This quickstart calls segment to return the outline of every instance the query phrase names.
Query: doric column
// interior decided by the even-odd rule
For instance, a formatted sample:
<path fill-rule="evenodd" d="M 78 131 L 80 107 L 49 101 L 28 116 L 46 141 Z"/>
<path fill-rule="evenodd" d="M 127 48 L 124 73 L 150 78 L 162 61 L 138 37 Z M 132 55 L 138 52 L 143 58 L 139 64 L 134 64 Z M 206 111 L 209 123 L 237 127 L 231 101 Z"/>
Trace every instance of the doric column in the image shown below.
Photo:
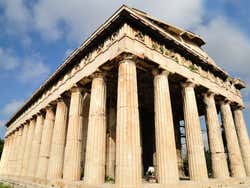
<path fill-rule="evenodd" d="M 242 158 L 239 145 L 235 128 L 234 122 L 230 105 L 228 101 L 223 101 L 220 106 L 221 110 L 222 120 L 225 132 L 226 139 L 228 152 L 230 162 L 231 176 L 234 177 L 245 177 L 246 175 Z"/>
<path fill-rule="evenodd" d="M 16 157 L 17 141 L 18 136 L 18 132 L 16 129 L 13 133 L 13 139 L 12 146 L 12 150 L 10 158 L 10 168 L 9 175 L 13 176 L 15 173 L 15 169 Z"/>
<path fill-rule="evenodd" d="M 156 150 L 157 168 L 158 182 L 161 184 L 170 184 L 177 183 L 179 179 L 178 169 L 175 140 L 174 133 L 174 127 L 173 122 L 171 102 L 169 89 L 168 76 L 168 72 L 165 71 L 162 73 L 154 76 L 154 94 L 155 116 L 155 128 Z"/>
<path fill-rule="evenodd" d="M 192 82 L 188 81 L 187 82 L 183 84 L 183 88 L 182 92 L 183 96 L 183 102 L 184 118 L 185 128 L 186 140 L 187 148 L 188 162 L 190 178 L 192 180 L 198 180 L 207 179 L 207 170 L 205 157 L 204 152 L 204 146 L 200 124 L 199 116 L 197 106 L 194 88 L 195 86 Z"/>
<path fill-rule="evenodd" d="M 27 141 L 28 128 L 28 124 L 26 122 L 23 126 L 23 131 L 22 138 L 20 146 L 20 151 L 18 155 L 18 160 L 20 163 L 20 164 L 17 168 L 17 172 L 18 176 L 22 176 L 22 172 L 24 167 L 24 154 Z"/>
<path fill-rule="evenodd" d="M 28 127 L 27 138 L 24 152 L 23 161 L 22 175 L 22 176 L 27 177 L 28 175 L 28 170 L 30 162 L 31 147 L 33 139 L 34 130 L 35 126 L 35 122 L 36 122 L 34 118 L 30 120 Z"/>
<path fill-rule="evenodd" d="M 7 155 L 8 147 L 8 137 L 5 138 L 5 139 L 2 153 L 0 165 L 0 175 L 4 175 L 5 168 L 5 164 Z"/>
<path fill-rule="evenodd" d="M 105 157 L 106 151 L 105 153 L 106 141 L 106 84 L 104 79 L 102 75 L 97 75 L 97 77 L 93 78 L 92 83 L 90 102 L 89 116 L 88 127 L 87 141 L 86 150 L 86 154 L 84 174 L 84 180 L 86 184 L 94 184 L 98 185 L 104 183 L 105 177 Z"/>
<path fill-rule="evenodd" d="M 50 179 L 58 179 L 62 178 L 63 169 L 64 155 L 65 146 L 67 122 L 68 114 L 68 107 L 64 99 L 60 97 L 57 101 L 56 114 L 55 118 L 55 122 L 52 140 L 50 157 L 48 171 L 47 178 Z"/>
<path fill-rule="evenodd" d="M 55 114 L 53 110 L 53 107 L 49 105 L 46 109 L 46 113 L 43 128 L 41 141 L 40 150 L 38 164 L 36 175 L 37 178 L 41 180 L 43 180 L 47 178 L 48 165 L 50 156 L 51 144 L 53 131 L 55 118 Z"/>
<path fill-rule="evenodd" d="M 71 89 L 71 96 L 69 112 L 68 130 L 67 134 L 65 152 L 64 162 L 63 175 L 63 179 L 71 181 L 79 181 L 81 177 L 81 161 L 83 132 L 83 101 L 82 88 L 76 86 Z"/>
<path fill-rule="evenodd" d="M 6 172 L 5 174 L 7 175 L 10 175 L 11 171 L 11 159 L 13 155 L 12 156 L 13 148 L 13 136 L 14 136 L 12 132 L 9 136 L 9 144 L 8 153 L 8 157 L 6 163 L 6 170 L 5 168 Z"/>
<path fill-rule="evenodd" d="M 115 142 L 116 136 L 115 136 L 116 118 L 116 110 L 114 107 L 110 106 L 109 105 L 108 112 L 108 118 L 107 125 L 108 129 L 107 133 L 107 137 L 106 144 L 107 142 L 106 161 L 106 176 L 111 178 L 115 179 L 115 154 L 116 156 L 115 147 L 116 147 Z M 112 96 L 111 97 L 112 99 Z"/>
<path fill-rule="evenodd" d="M 247 176 L 250 176 L 250 145 L 249 140 L 248 133 L 243 115 L 243 111 L 242 113 L 243 108 L 238 108 L 234 110 L 234 117 L 236 130 L 238 137 L 239 144 L 241 149 L 242 156 L 245 167 L 246 172 Z"/>
<path fill-rule="evenodd" d="M 141 187 L 141 158 L 140 135 L 139 115 L 138 104 L 137 77 L 136 70 L 136 66 L 134 60 L 126 59 L 121 61 L 119 67 L 118 79 L 117 108 L 117 117 L 116 140 L 116 177 L 115 181 L 118 188 L 137 188 Z"/>
<path fill-rule="evenodd" d="M 35 177 L 37 169 L 39 157 L 41 141 L 43 128 L 44 122 L 44 118 L 42 114 L 40 112 L 37 116 L 36 126 L 35 127 L 34 136 L 32 144 L 31 155 L 30 160 L 29 173 L 29 177 Z"/>
<path fill-rule="evenodd" d="M 18 135 L 16 144 L 15 159 L 14 175 L 17 176 L 19 175 L 17 169 L 18 169 L 20 165 L 20 161 L 18 157 L 19 156 L 19 152 L 21 152 L 20 149 L 21 147 L 20 146 L 22 139 L 22 135 L 23 127 L 19 127 L 18 130 Z"/>
<path fill-rule="evenodd" d="M 229 177 L 229 173 L 227 164 L 226 155 L 224 149 L 224 147 L 222 137 L 222 133 L 219 121 L 215 103 L 214 94 L 209 92 L 209 93 L 204 94 L 204 102 L 206 106 L 206 110 L 205 115 L 207 127 L 209 146 L 211 155 L 212 167 L 212 174 L 214 178 L 225 178 Z"/>

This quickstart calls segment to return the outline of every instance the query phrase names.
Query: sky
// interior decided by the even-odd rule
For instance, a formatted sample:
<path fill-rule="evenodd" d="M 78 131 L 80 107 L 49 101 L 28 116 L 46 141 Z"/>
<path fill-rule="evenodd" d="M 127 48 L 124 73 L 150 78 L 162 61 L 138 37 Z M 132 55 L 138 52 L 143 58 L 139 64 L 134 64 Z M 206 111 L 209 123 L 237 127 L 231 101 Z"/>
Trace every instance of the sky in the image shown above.
<path fill-rule="evenodd" d="M 160 0 L 156 1 L 144 0 L 117 0 L 113 1 L 109 0 L 0 0 L 0 112 L 0 137 L 4 138 L 5 130 L 4 124 L 9 118 L 40 85 L 48 78 L 73 50 L 77 47 L 123 4 L 142 10 L 169 23 L 189 30 L 202 36 L 206 42 L 204 49 L 216 62 L 220 66 L 234 77 L 238 77 L 244 80 L 248 87 L 242 91 L 246 108 L 244 111 L 246 122 L 250 126 L 250 58 L 248 58 L 250 51 L 250 0 L 244 0 Z"/>

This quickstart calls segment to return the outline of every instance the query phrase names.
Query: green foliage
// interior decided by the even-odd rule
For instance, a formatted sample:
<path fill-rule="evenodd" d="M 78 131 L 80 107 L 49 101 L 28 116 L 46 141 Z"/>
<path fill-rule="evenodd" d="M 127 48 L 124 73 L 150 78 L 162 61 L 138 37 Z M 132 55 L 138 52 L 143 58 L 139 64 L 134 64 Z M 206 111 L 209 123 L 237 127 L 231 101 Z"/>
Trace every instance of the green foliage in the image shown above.
<path fill-rule="evenodd" d="M 110 177 L 111 176 L 106 176 L 105 178 L 105 182 L 110 183 L 115 183 L 115 182 L 114 178 Z"/>
<path fill-rule="evenodd" d="M 4 140 L 0 139 L 0 157 L 1 157 L 3 149 L 4 144 Z"/>
<path fill-rule="evenodd" d="M 5 185 L 2 183 L 0 183 L 0 188 L 10 188 L 10 186 Z"/>
<path fill-rule="evenodd" d="M 193 73 L 194 72 L 198 70 L 194 65 L 190 65 L 189 67 L 189 71 L 190 69 Z"/>
<path fill-rule="evenodd" d="M 153 43 L 152 46 L 153 49 L 157 49 L 157 44 Z"/>

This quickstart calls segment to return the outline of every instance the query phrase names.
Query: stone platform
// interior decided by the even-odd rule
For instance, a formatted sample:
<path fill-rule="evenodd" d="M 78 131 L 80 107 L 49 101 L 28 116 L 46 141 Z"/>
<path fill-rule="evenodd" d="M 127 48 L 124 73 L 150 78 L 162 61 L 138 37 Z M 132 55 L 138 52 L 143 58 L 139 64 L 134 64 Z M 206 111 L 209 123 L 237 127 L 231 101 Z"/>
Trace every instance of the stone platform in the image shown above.
<path fill-rule="evenodd" d="M 167 185 L 163 185 L 156 183 L 148 183 L 143 180 L 142 187 L 143 188 L 225 188 L 250 188 L 250 178 L 238 179 L 240 178 L 229 178 L 231 179 L 223 180 L 211 180 L 197 182 L 191 181 L 185 181 L 187 180 L 182 181 L 181 180 L 179 184 Z M 10 185 L 11 188 L 115 188 L 115 184 L 108 183 L 104 183 L 103 185 L 98 186 L 88 185 L 83 183 L 83 181 L 74 182 L 56 181 L 47 182 L 43 184 L 39 184 L 34 182 L 34 181 L 15 178 L 5 177 L 0 177 L 0 182 L 1 182 L 7 185 Z"/>

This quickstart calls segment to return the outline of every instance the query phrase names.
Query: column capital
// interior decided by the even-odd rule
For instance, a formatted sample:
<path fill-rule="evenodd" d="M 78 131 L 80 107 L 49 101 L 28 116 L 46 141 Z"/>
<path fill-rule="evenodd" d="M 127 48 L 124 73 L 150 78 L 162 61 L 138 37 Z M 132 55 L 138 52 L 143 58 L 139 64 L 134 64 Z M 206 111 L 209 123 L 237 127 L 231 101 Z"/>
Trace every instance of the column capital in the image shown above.
<path fill-rule="evenodd" d="M 191 80 L 192 79 L 188 79 L 180 85 L 184 88 L 190 87 L 194 88 L 198 85 Z"/>
<path fill-rule="evenodd" d="M 153 77 L 154 76 L 161 75 L 164 75 L 168 77 L 168 76 L 172 73 L 167 70 L 163 69 L 156 68 L 152 70 Z"/>
<path fill-rule="evenodd" d="M 231 105 L 231 101 L 226 98 L 219 101 L 220 106 L 221 105 L 223 104 L 227 104 Z"/>
<path fill-rule="evenodd" d="M 80 92 L 80 94 L 83 90 L 83 87 L 79 86 L 81 85 L 75 84 L 71 87 L 70 91 L 71 93 Z"/>

